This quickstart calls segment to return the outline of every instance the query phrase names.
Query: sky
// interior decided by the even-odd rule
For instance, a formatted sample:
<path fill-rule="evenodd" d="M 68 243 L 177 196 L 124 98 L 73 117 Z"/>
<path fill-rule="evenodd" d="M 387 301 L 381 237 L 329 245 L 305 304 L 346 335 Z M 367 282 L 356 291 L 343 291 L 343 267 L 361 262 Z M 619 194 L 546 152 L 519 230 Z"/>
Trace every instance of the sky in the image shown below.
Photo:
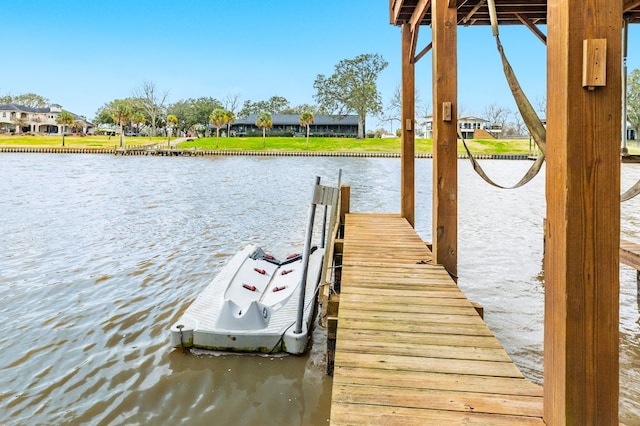
<path fill-rule="evenodd" d="M 168 103 L 205 96 L 220 99 L 237 95 L 241 102 L 266 100 L 273 96 L 284 96 L 292 105 L 315 104 L 313 83 L 318 74 L 331 75 L 339 61 L 368 53 L 381 55 L 390 65 L 379 75 L 378 88 L 386 110 L 401 82 L 401 29 L 389 24 L 389 4 L 388 0 L 100 0 L 0 0 L 2 15 L 0 30 L 4 54 L 0 66 L 0 95 L 38 94 L 74 113 L 93 119 L 101 106 L 116 99 L 129 97 L 146 82 L 153 83 L 160 92 L 168 92 Z M 515 111 L 516 107 L 506 82 L 490 27 L 458 27 L 458 107 L 460 116 L 482 116 L 489 104 Z M 546 47 L 527 29 L 518 25 L 500 28 L 502 44 L 524 90 L 534 107 L 544 102 L 546 87 Z M 431 52 L 416 63 L 417 110 L 432 113 Z M 640 28 L 630 27 L 628 69 L 640 68 Z M 430 27 L 421 27 L 417 53 L 431 41 Z M 376 127 L 391 125 L 378 122 Z"/>

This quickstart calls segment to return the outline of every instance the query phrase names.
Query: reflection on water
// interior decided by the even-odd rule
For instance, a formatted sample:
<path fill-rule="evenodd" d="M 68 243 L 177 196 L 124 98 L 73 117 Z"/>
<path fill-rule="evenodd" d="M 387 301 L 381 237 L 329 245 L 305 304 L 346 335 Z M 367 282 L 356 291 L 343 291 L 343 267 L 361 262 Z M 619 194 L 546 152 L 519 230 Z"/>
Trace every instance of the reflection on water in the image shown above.
<path fill-rule="evenodd" d="M 306 356 L 189 355 L 168 347 L 168 328 L 229 258 L 248 243 L 263 245 L 276 254 L 285 254 L 303 243 L 304 226 L 314 175 L 334 183 L 339 168 L 343 168 L 343 181 L 351 186 L 351 211 L 395 212 L 399 210 L 399 161 L 393 159 L 280 157 L 164 158 L 75 155 L 3 154 L 0 158 L 0 299 L 0 314 L 5 326 L 0 342 L 4 350 L 0 356 L 0 424 L 155 424 L 159 423 L 222 424 L 327 424 L 332 380 L 324 375 L 324 330 L 316 327 L 313 347 Z M 529 379 L 542 381 L 542 329 L 543 285 L 541 278 L 544 184 L 542 175 L 524 188 L 508 192 L 491 188 L 474 175 L 467 163 L 460 161 L 459 283 L 470 299 L 484 304 L 487 322 Z M 621 267 L 621 417 L 628 425 L 640 424 L 640 336 L 635 271 Z M 416 228 L 425 240 L 430 240 L 431 160 L 417 160 Z M 502 183 L 515 182 L 530 164 L 522 161 L 484 161 L 483 166 Z M 623 237 L 640 242 L 640 200 L 623 203 Z M 640 177 L 639 165 L 623 165 L 623 187 Z"/>

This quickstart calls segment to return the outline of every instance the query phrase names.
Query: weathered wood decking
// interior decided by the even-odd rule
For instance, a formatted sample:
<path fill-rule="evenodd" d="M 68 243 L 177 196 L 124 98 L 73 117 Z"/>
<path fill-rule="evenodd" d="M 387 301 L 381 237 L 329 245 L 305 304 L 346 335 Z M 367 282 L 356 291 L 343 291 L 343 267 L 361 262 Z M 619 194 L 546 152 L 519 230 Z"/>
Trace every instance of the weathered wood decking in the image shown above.
<path fill-rule="evenodd" d="M 367 214 L 347 214 L 345 227 L 343 265 L 331 412 L 331 425 L 356 424 L 421 424 L 542 425 L 542 388 L 526 380 L 461 291 L 442 266 L 430 264 L 431 252 L 406 220 L 397 215 Z"/>

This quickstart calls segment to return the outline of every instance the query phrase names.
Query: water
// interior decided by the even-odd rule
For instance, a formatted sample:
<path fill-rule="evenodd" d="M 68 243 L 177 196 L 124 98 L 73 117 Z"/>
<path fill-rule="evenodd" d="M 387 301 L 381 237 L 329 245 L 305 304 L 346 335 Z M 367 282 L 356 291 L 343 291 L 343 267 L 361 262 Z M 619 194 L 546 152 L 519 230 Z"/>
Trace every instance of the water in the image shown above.
<path fill-rule="evenodd" d="M 313 179 L 317 174 L 332 185 L 342 167 L 343 181 L 351 186 L 351 210 L 366 212 L 397 212 L 399 208 L 399 161 L 395 159 L 278 157 L 166 158 L 89 155 L 4 154 L 0 156 L 0 317 L 5 326 L 0 338 L 0 424 L 22 425 L 45 424 L 139 425 L 154 424 L 328 424 L 331 378 L 324 375 L 324 329 L 314 329 L 312 350 L 305 356 L 192 355 L 168 348 L 168 329 L 232 254 L 251 242 L 261 245 L 278 255 L 288 254 L 292 247 L 301 247 Z M 512 191 L 494 190 L 478 178 L 464 160 L 459 163 L 459 283 L 470 299 L 484 305 L 486 321 L 526 376 L 537 382 L 542 382 L 543 299 L 542 264 L 542 223 L 545 212 L 542 174 L 526 187 Z M 640 425 L 640 327 L 634 270 L 621 266 L 621 419 L 629 425 Z M 425 240 L 431 240 L 431 160 L 417 160 L 416 228 Z M 522 161 L 483 161 L 483 165 L 500 183 L 515 183 L 530 163 Z M 622 204 L 622 237 L 640 242 L 640 199 Z M 624 164 L 623 188 L 640 178 L 640 165 Z"/>

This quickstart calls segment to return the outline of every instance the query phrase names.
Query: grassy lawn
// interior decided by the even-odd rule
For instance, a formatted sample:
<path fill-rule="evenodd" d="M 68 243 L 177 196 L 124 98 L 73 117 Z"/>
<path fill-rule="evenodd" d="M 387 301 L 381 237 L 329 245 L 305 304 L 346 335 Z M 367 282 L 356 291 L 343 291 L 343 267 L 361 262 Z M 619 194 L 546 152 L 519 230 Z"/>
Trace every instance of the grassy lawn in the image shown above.
<path fill-rule="evenodd" d="M 218 143 L 218 149 L 225 150 L 271 150 L 290 151 L 331 152 L 347 151 L 354 152 L 383 152 L 400 153 L 400 138 L 368 138 L 364 139 L 342 138 L 309 138 L 309 148 L 305 137 L 266 137 L 266 148 L 263 148 L 263 139 L 259 137 L 220 137 Z M 474 140 L 466 142 L 473 154 L 529 154 L 529 140 Z M 181 143 L 179 148 L 193 148 L 209 150 L 216 150 L 216 137 L 212 138 L 196 138 L 192 141 Z M 416 142 L 415 153 L 432 153 L 432 140 L 420 138 Z M 465 153 L 463 145 L 459 142 L 457 151 L 461 154 Z"/>
<path fill-rule="evenodd" d="M 400 153 L 400 138 L 368 138 L 364 139 L 342 138 L 309 138 L 309 145 L 308 150 L 306 138 L 302 137 L 266 137 L 266 148 L 263 148 L 263 137 L 220 137 L 218 143 L 218 149 L 225 150 L 255 151 L 266 150 L 323 152 L 338 152 L 342 151 L 359 152 L 371 152 Z M 473 154 L 529 155 L 530 151 L 530 143 L 528 139 L 506 140 L 478 140 L 466 141 Z M 62 137 L 57 135 L 53 136 L 18 136 L 0 135 L 0 146 L 30 146 L 53 147 L 62 146 Z M 65 137 L 65 146 L 77 148 L 113 148 L 119 146 L 119 136 L 76 136 L 70 135 Z M 216 149 L 216 137 L 211 138 L 195 138 L 191 141 L 180 143 L 178 147 L 186 149 L 191 148 L 210 150 Z M 125 143 L 127 147 L 160 143 L 166 145 L 167 141 L 166 137 L 125 137 Z M 432 153 L 432 139 L 417 138 L 415 149 L 416 153 Z M 628 141 L 628 147 L 630 154 L 640 154 L 640 141 Z M 466 154 L 462 142 L 458 142 L 458 154 Z"/>
<path fill-rule="evenodd" d="M 16 135 L 12 136 L 4 135 L 0 135 L 0 146 L 18 146 L 55 147 L 62 146 L 62 136 L 56 135 L 44 136 L 40 135 L 34 136 L 28 136 Z M 65 137 L 65 146 L 76 148 L 112 148 L 119 145 L 119 136 L 79 136 L 69 135 Z M 132 146 L 143 145 L 162 142 L 167 140 L 165 138 L 131 137 L 125 137 L 125 145 Z"/>

